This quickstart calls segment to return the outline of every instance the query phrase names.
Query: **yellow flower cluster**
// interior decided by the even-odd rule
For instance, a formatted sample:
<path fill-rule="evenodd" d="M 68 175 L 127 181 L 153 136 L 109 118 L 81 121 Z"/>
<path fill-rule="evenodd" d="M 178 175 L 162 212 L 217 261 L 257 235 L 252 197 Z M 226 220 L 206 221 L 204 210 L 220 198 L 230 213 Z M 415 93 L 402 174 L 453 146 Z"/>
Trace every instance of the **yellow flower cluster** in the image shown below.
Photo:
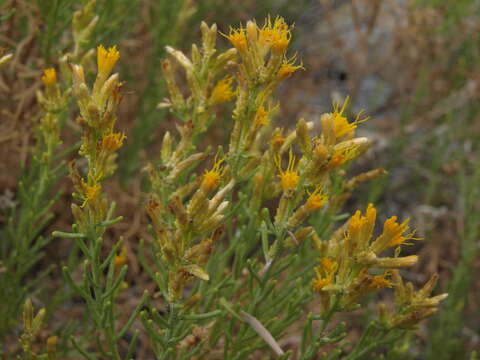
<path fill-rule="evenodd" d="M 414 238 L 412 233 L 408 233 L 408 220 L 398 224 L 396 217 L 392 217 L 385 221 L 383 232 L 374 239 L 373 234 L 376 218 L 376 208 L 370 203 L 364 215 L 359 210 L 351 217 L 344 227 L 343 235 L 334 236 L 329 242 L 319 246 L 322 256 L 316 269 L 316 276 L 312 284 L 313 289 L 319 293 L 323 310 L 328 311 L 333 306 L 346 310 L 353 309 L 366 294 L 388 287 L 397 287 L 399 276 L 394 270 L 415 265 L 419 258 L 415 255 L 401 257 L 399 246 Z M 380 257 L 381 253 L 392 247 L 397 247 L 394 257 Z M 397 281 L 392 282 L 389 278 L 394 273 Z M 371 273 L 381 271 L 383 273 L 375 275 Z"/>
<path fill-rule="evenodd" d="M 170 268 L 169 273 L 169 301 L 178 301 L 182 296 L 185 285 L 194 277 L 207 281 L 209 277 L 203 268 L 207 261 L 216 241 L 222 234 L 222 225 L 229 202 L 224 199 L 234 187 L 233 179 L 221 188 L 210 199 L 208 195 L 218 188 L 225 173 L 225 169 L 221 167 L 224 159 L 216 159 L 213 167 L 205 172 L 200 182 L 194 182 L 179 190 L 171 195 L 168 207 L 175 220 L 167 223 L 164 219 L 165 213 L 162 209 L 164 205 L 161 199 L 152 196 L 146 209 L 152 221 L 163 259 Z M 184 203 L 184 197 L 195 191 L 188 202 Z M 194 246 L 192 243 L 193 239 L 200 239 Z M 213 232 L 212 237 L 207 235 Z"/>
<path fill-rule="evenodd" d="M 291 37 L 291 27 L 287 25 L 282 17 L 278 17 L 272 22 L 269 16 L 261 29 L 254 21 L 249 21 L 244 29 L 241 25 L 239 28 L 230 28 L 229 35 L 224 35 L 239 52 L 244 62 L 247 78 L 252 81 L 259 81 L 265 83 L 284 80 L 299 69 L 303 69 L 302 65 L 295 65 L 296 59 L 296 55 L 287 60 L 286 53 Z M 271 58 L 266 62 L 268 52 L 272 54 Z"/>
<path fill-rule="evenodd" d="M 80 116 L 77 120 L 82 129 L 82 144 L 79 153 L 88 160 L 88 172 L 86 180 L 81 177 L 72 164 L 70 168 L 70 174 L 76 190 L 75 196 L 83 201 L 81 207 L 94 212 L 97 219 L 102 219 L 105 215 L 105 205 L 100 195 L 103 179 L 111 174 L 115 170 L 114 160 L 116 156 L 116 152 L 122 146 L 125 139 L 125 134 L 113 132 L 116 120 L 116 109 L 120 101 L 119 93 L 121 88 L 121 84 L 118 79 L 118 74 L 110 75 L 120 56 L 115 46 L 111 47 L 107 50 L 100 44 L 97 48 L 97 60 L 98 72 L 91 92 L 86 82 L 83 67 L 79 65 L 72 65 L 73 75 L 73 88 L 80 111 Z M 77 222 L 84 223 L 78 219 L 83 218 L 81 209 L 77 209 L 73 212 L 78 217 Z"/>
<path fill-rule="evenodd" d="M 252 217 L 253 228 L 263 226 L 268 227 L 265 255 L 268 266 L 290 246 L 310 238 L 317 247 L 320 257 L 311 287 L 319 294 L 323 310 L 353 309 L 364 296 L 384 288 L 396 287 L 398 282 L 392 280 L 396 270 L 414 265 L 418 260 L 416 255 L 400 256 L 401 246 L 416 238 L 409 230 L 408 221 L 398 222 L 396 217 L 387 218 L 380 236 L 374 237 L 376 209 L 370 204 L 364 213 L 358 210 L 327 244 L 320 240 L 313 226 L 306 226 L 307 220 L 316 214 L 336 215 L 357 184 L 385 174 L 380 168 L 346 181 L 345 172 L 341 167 L 365 152 L 371 143 L 365 138 L 355 136 L 357 128 L 364 118 L 349 119 L 347 108 L 349 99 L 333 104 L 333 111 L 320 116 L 321 132 L 312 138 L 313 123 L 300 119 L 290 134 L 279 128 L 270 128 L 278 107 L 272 100 L 272 94 L 281 82 L 303 68 L 295 55 L 287 57 L 288 46 L 291 40 L 291 28 L 280 16 L 272 20 L 268 17 L 262 27 L 253 21 L 230 30 L 226 37 L 234 47 L 214 58 L 216 26 L 202 25 L 202 50 L 193 45 L 191 58 L 171 47 L 167 51 L 184 70 L 190 93 L 187 97 L 176 84 L 170 60 L 165 60 L 162 64 L 171 98 L 160 105 L 182 115 L 184 123 L 179 129 L 180 137 L 178 141 L 166 132 L 162 145 L 161 164 L 158 171 L 151 170 L 154 193 L 147 209 L 155 230 L 162 258 L 168 267 L 168 295 L 170 301 L 181 300 L 186 283 L 192 278 L 209 279 L 204 267 L 224 221 L 229 202 L 225 200 L 236 184 L 247 183 L 251 196 L 248 205 L 249 214 L 262 214 Z M 233 125 L 228 150 L 221 159 L 215 158 L 213 166 L 195 179 L 177 188 L 176 180 L 207 157 L 207 153 L 197 152 L 193 137 L 206 129 L 213 115 L 213 106 L 235 98 L 235 105 L 232 115 Z M 269 210 L 262 211 L 263 201 L 278 199 L 273 222 L 269 217 Z M 228 64 L 237 70 L 234 76 L 224 74 Z M 203 82 L 204 68 L 213 71 Z M 384 256 L 384 252 L 393 248 L 394 256 Z M 270 247 L 268 234 L 276 234 Z"/>
<path fill-rule="evenodd" d="M 265 22 L 264 26 L 260 29 L 259 34 L 259 43 L 266 47 L 271 47 L 273 54 L 283 55 L 288 47 L 291 37 L 291 30 L 282 17 L 276 17 L 272 25 L 270 17 L 268 17 Z"/>

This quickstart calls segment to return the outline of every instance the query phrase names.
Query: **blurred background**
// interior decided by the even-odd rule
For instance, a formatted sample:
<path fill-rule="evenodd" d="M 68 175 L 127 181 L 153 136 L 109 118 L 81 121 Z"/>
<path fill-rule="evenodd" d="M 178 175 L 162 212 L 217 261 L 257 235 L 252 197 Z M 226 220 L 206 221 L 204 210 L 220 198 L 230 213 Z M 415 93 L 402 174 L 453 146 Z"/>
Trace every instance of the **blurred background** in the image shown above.
<path fill-rule="evenodd" d="M 419 330 L 410 353 L 412 359 L 451 359 L 470 358 L 480 347 L 480 292 L 478 246 L 480 225 L 480 0 L 275 0 L 209 1 L 177 0 L 98 0 L 96 10 L 100 20 L 94 31 L 91 46 L 117 44 L 121 54 L 118 70 L 125 81 L 125 93 L 119 117 L 119 129 L 124 129 L 128 139 L 119 159 L 119 168 L 107 191 L 116 199 L 125 221 L 116 227 L 114 236 L 123 236 L 127 242 L 133 287 L 128 298 L 122 299 L 127 307 L 134 306 L 143 289 L 150 286 L 135 259 L 135 244 L 145 235 L 147 221 L 142 211 L 130 211 L 142 208 L 145 165 L 157 158 L 159 143 L 165 130 L 175 127 L 170 114 L 156 106 L 167 96 L 159 61 L 165 57 L 165 45 L 171 45 L 188 53 L 192 43 L 199 41 L 199 22 L 217 23 L 220 32 L 227 33 L 230 27 L 254 18 L 260 25 L 267 15 L 284 17 L 289 24 L 295 24 L 291 49 L 303 62 L 306 71 L 297 72 L 277 93 L 282 110 L 276 121 L 288 130 L 300 116 L 318 125 L 320 113 L 330 111 L 332 102 L 349 96 L 353 114 L 363 109 L 370 119 L 359 127 L 359 134 L 373 140 L 373 147 L 349 171 L 353 174 L 379 167 L 387 169 L 388 175 L 362 186 L 348 204 L 348 210 L 365 207 L 368 202 L 374 202 L 385 219 L 394 214 L 402 218 L 411 217 L 411 225 L 424 240 L 414 245 L 420 248 L 421 263 L 406 276 L 415 284 L 421 285 L 434 273 L 440 273 L 440 289 L 451 294 L 436 317 Z M 0 77 L 0 227 L 5 224 L 8 212 L 18 206 L 17 195 L 19 176 L 28 163 L 39 111 L 34 92 L 41 87 L 41 69 L 58 65 L 58 57 L 72 46 L 71 19 L 80 2 L 75 0 L 0 0 L 0 46 L 15 56 Z M 61 195 L 54 206 L 54 217 L 42 232 L 47 235 L 54 229 L 68 229 L 70 218 L 70 182 L 64 179 L 55 189 Z M 38 271 L 65 260 L 68 244 L 56 239 L 46 247 L 47 254 L 38 265 Z M 207 142 L 221 144 L 231 128 L 226 107 L 224 120 L 213 130 Z M 78 129 L 72 117 L 66 120 L 62 135 L 65 149 L 77 143 Z M 54 317 L 76 318 L 75 303 L 55 311 Z M 61 281 L 57 270 L 49 274 L 52 289 L 56 289 Z M 225 50 L 230 44 L 219 35 L 218 47 Z M 60 296 L 50 306 L 61 303 Z"/>

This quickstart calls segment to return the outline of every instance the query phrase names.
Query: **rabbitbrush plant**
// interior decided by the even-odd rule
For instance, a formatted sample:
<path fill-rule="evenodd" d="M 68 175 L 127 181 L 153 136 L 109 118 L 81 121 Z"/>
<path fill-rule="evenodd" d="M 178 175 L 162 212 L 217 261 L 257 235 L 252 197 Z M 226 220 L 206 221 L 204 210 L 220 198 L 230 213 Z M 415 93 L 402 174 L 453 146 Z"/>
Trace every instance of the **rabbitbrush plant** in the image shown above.
<path fill-rule="evenodd" d="M 154 293 L 145 292 L 126 322 L 120 321 L 119 295 L 129 292 L 127 258 L 121 239 L 109 239 L 108 228 L 123 220 L 104 190 L 116 169 L 117 152 L 128 139 L 116 126 L 118 106 L 122 98 L 122 84 L 119 74 L 111 74 L 121 55 L 116 47 L 97 46 L 97 69 L 94 80 L 85 75 L 85 67 L 74 59 L 67 66 L 73 81 L 71 91 L 78 107 L 77 123 L 81 131 L 80 161 L 72 162 L 69 167 L 74 189 L 72 211 L 74 219 L 71 232 L 55 231 L 54 236 L 70 239 L 79 253 L 80 263 L 62 267 L 65 280 L 77 295 L 83 299 L 85 322 L 69 340 L 76 354 L 88 359 L 138 359 L 137 343 L 148 338 L 149 358 L 166 359 L 247 359 L 265 356 L 283 359 L 362 359 L 390 352 L 410 339 L 407 335 L 424 319 L 434 314 L 446 294 L 431 296 L 438 278 L 435 274 L 419 291 L 403 280 L 401 270 L 417 264 L 417 255 L 403 255 L 404 246 L 417 240 L 407 221 L 391 217 L 378 229 L 375 206 L 371 204 L 349 216 L 344 213 L 345 203 L 359 184 L 383 175 L 384 169 L 376 169 L 351 177 L 347 175 L 348 164 L 366 152 L 370 144 L 369 139 L 356 136 L 357 127 L 366 120 L 361 114 L 352 117 L 347 108 L 348 98 L 315 121 L 298 120 L 294 129 L 288 131 L 274 124 L 281 111 L 274 94 L 279 85 L 304 69 L 297 56 L 288 54 L 292 28 L 281 18 L 267 19 L 261 27 L 253 20 L 222 35 L 234 47 L 225 51 L 217 50 L 218 31 L 216 25 L 201 24 L 202 43 L 192 46 L 190 56 L 172 47 L 165 48 L 169 56 L 160 63 L 170 96 L 158 104 L 175 118 L 176 131 L 164 133 L 160 154 L 145 167 L 149 182 L 146 204 L 151 237 L 141 240 L 135 255 L 155 286 Z M 379 316 L 370 316 L 361 337 L 353 342 L 346 339 L 352 324 L 338 320 L 338 315 L 364 308 L 384 289 L 394 292 L 394 307 L 378 304 Z M 205 137 L 213 127 L 228 127 L 230 135 L 227 144 L 203 146 Z M 295 333 L 299 340 L 289 346 L 288 337 Z M 230 103 L 234 103 L 231 115 L 225 115 Z M 44 81 L 48 92 L 51 81 Z"/>

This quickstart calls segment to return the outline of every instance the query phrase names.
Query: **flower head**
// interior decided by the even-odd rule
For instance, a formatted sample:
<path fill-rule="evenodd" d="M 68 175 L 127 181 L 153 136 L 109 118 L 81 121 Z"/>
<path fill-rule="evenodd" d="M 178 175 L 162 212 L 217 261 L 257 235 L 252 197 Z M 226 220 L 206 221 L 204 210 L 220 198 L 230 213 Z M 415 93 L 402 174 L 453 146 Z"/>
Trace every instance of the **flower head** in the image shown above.
<path fill-rule="evenodd" d="M 372 276 L 370 285 L 369 286 L 372 291 L 380 290 L 380 289 L 393 286 L 392 282 L 386 278 L 387 274 Z"/>
<path fill-rule="evenodd" d="M 335 272 L 338 264 L 334 261 L 325 257 L 320 259 L 320 265 L 315 268 L 316 277 L 313 281 L 313 289 L 316 291 L 320 291 L 327 285 L 331 284 L 333 281 Z"/>
<path fill-rule="evenodd" d="M 269 122 L 269 117 L 268 119 L 269 113 L 269 111 L 265 109 L 265 108 L 263 105 L 259 107 L 256 113 L 254 121 L 255 126 L 259 128 L 268 124 Z"/>
<path fill-rule="evenodd" d="M 220 168 L 225 159 L 218 159 L 215 156 L 215 161 L 212 169 L 205 171 L 201 184 L 201 188 L 207 193 L 217 188 L 220 183 L 221 178 L 224 172 L 224 168 Z"/>
<path fill-rule="evenodd" d="M 328 164 L 329 169 L 334 169 L 339 167 L 343 165 L 349 161 L 355 158 L 358 154 L 358 145 L 354 144 L 351 144 L 351 145 L 343 147 L 336 149 Z"/>
<path fill-rule="evenodd" d="M 124 139 L 126 139 L 126 135 L 119 133 L 111 133 L 111 134 L 104 136 L 102 140 L 102 148 L 108 151 L 109 152 L 114 152 L 118 150 L 123 144 Z"/>
<path fill-rule="evenodd" d="M 393 216 L 385 221 L 382 234 L 376 238 L 373 242 L 371 246 L 373 251 L 377 254 L 379 254 L 388 248 L 395 247 L 403 244 L 410 239 L 417 240 L 414 236 L 414 232 L 408 233 L 407 232 L 409 228 L 409 219 L 408 219 L 401 223 L 397 222 L 397 216 Z M 404 257 L 395 259 L 403 259 L 403 263 L 400 264 L 403 266 L 412 266 L 408 263 L 416 263 L 416 257 Z M 408 262 L 406 258 L 411 258 Z"/>
<path fill-rule="evenodd" d="M 350 254 L 356 251 L 364 250 L 367 248 L 372 236 L 375 225 L 376 217 L 376 211 L 375 207 L 371 204 L 369 204 L 365 213 L 365 215 L 362 215 L 361 211 L 357 210 L 353 216 L 349 219 L 346 235 L 347 243 L 346 243 L 349 255 Z"/>
<path fill-rule="evenodd" d="M 298 172 L 294 170 L 295 162 L 295 157 L 292 152 L 292 150 L 290 150 L 288 163 L 287 168 L 284 172 L 282 169 L 280 163 L 280 159 L 278 159 L 277 163 L 280 173 L 279 177 L 281 181 L 281 185 L 284 192 L 290 191 L 295 189 L 299 182 L 299 176 Z"/>
<path fill-rule="evenodd" d="M 102 45 L 97 46 L 97 58 L 98 74 L 106 78 L 109 75 L 116 63 L 120 59 L 120 54 L 116 48 L 116 46 L 110 47 L 107 51 Z"/>
<path fill-rule="evenodd" d="M 326 194 L 321 191 L 321 187 L 317 187 L 314 191 L 313 193 L 309 194 L 309 196 L 306 202 L 306 206 L 309 211 L 315 211 L 323 207 L 327 199 Z"/>
<path fill-rule="evenodd" d="M 348 226 L 348 230 L 349 236 L 355 236 L 359 235 L 362 230 L 367 227 L 369 233 L 372 232 L 375 224 L 376 214 L 376 210 L 373 204 L 369 204 L 367 208 L 365 216 L 362 216 L 361 211 L 357 210 L 351 218 Z"/>
<path fill-rule="evenodd" d="M 246 53 L 247 51 L 247 40 L 245 32 L 245 30 L 241 25 L 238 29 L 234 28 L 230 28 L 229 35 L 224 35 L 232 44 L 242 55 Z"/>
<path fill-rule="evenodd" d="M 116 255 L 114 261 L 116 270 L 120 268 L 127 263 L 127 248 L 124 246 L 123 246 L 119 255 Z"/>
<path fill-rule="evenodd" d="M 232 86 L 233 78 L 230 76 L 228 76 L 219 81 L 215 86 L 212 91 L 210 99 L 210 104 L 214 105 L 228 101 L 236 94 L 232 89 L 231 84 Z"/>
<path fill-rule="evenodd" d="M 85 184 L 84 189 L 84 203 L 83 201 L 82 207 L 83 207 L 88 203 L 94 201 L 97 197 L 101 189 L 101 185 L 92 185 L 92 186 Z"/>
<path fill-rule="evenodd" d="M 51 86 L 55 84 L 56 84 L 57 80 L 56 72 L 54 68 L 48 68 L 43 71 L 43 74 L 41 79 L 45 86 Z"/>
<path fill-rule="evenodd" d="M 345 135 L 348 135 L 353 133 L 357 126 L 356 123 L 349 123 L 346 116 L 344 116 L 344 112 L 350 98 L 347 96 L 340 110 L 339 108 L 339 104 L 335 102 L 334 108 L 334 112 L 329 115 L 331 115 L 331 119 L 333 123 L 333 127 L 334 133 L 336 138 L 339 138 Z"/>
<path fill-rule="evenodd" d="M 289 44 L 291 37 L 291 32 L 289 26 L 285 22 L 283 18 L 278 16 L 272 24 L 270 17 L 267 18 L 263 27 L 260 31 L 259 37 L 259 41 L 261 45 L 271 47 L 273 53 L 279 55 L 284 54 Z"/>
<path fill-rule="evenodd" d="M 289 77 L 295 72 L 300 69 L 304 69 L 303 65 L 302 64 L 298 65 L 294 65 L 294 64 L 296 60 L 296 56 L 294 56 L 289 60 L 285 58 L 281 65 L 279 71 L 278 69 L 277 77 L 279 80 L 283 80 Z"/>
<path fill-rule="evenodd" d="M 349 101 L 348 95 L 340 109 L 340 104 L 336 103 L 334 105 L 334 109 L 333 113 L 329 113 L 330 120 L 333 124 L 333 132 L 336 139 L 340 138 L 344 136 L 353 136 L 358 124 L 367 120 L 367 118 L 360 120 L 360 114 L 354 121 L 350 123 L 347 118 L 344 114 L 344 112 Z"/>
<path fill-rule="evenodd" d="M 385 221 L 384 226 L 383 234 L 389 238 L 388 247 L 394 247 L 402 244 L 406 241 L 413 238 L 413 233 L 409 234 L 405 234 L 409 228 L 408 224 L 410 219 L 406 219 L 404 222 L 400 223 L 397 222 L 397 216 L 393 216 Z"/>
<path fill-rule="evenodd" d="M 273 135 L 273 136 L 270 142 L 272 143 L 270 144 L 276 148 L 282 146 L 285 142 L 285 138 L 281 132 L 279 131 Z"/>

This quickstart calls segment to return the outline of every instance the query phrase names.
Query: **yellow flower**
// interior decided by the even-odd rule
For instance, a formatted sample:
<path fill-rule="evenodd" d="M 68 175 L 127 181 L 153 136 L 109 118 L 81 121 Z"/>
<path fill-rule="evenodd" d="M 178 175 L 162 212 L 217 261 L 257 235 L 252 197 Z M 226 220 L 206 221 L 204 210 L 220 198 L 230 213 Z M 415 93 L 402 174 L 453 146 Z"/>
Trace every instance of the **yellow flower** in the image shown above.
<path fill-rule="evenodd" d="M 97 58 L 98 74 L 106 78 L 110 73 L 120 57 L 120 54 L 116 48 L 116 46 L 110 47 L 107 51 L 102 45 L 97 46 Z"/>
<path fill-rule="evenodd" d="M 215 157 L 215 161 L 213 166 L 211 170 L 206 170 L 203 176 L 201 187 L 204 192 L 208 193 L 216 188 L 220 183 L 221 178 L 224 172 L 224 168 L 221 168 L 221 165 L 224 161 L 224 159 L 217 160 Z"/>
<path fill-rule="evenodd" d="M 357 151 L 358 147 L 354 144 L 349 146 L 348 146 L 337 149 L 334 153 L 328 164 L 328 168 L 330 169 L 334 169 L 343 165 L 357 156 Z"/>
<path fill-rule="evenodd" d="M 366 211 L 366 215 L 362 216 L 360 210 L 357 210 L 351 218 L 349 223 L 348 230 L 349 234 L 354 235 L 358 234 L 363 227 L 367 225 L 373 227 L 375 222 L 376 214 L 376 210 L 373 204 L 369 204 Z"/>
<path fill-rule="evenodd" d="M 124 245 L 119 255 L 116 255 L 114 261 L 116 270 L 117 269 L 118 269 L 125 265 L 127 261 L 127 249 Z"/>
<path fill-rule="evenodd" d="M 397 222 L 397 216 L 393 216 L 385 221 L 384 226 L 383 234 L 390 239 L 388 243 L 388 247 L 394 247 L 402 244 L 406 241 L 413 238 L 413 234 L 404 235 L 409 228 L 408 224 L 410 219 L 407 219 L 401 224 Z"/>
<path fill-rule="evenodd" d="M 277 159 L 277 163 L 280 173 L 281 185 L 284 192 L 290 191 L 295 189 L 299 182 L 299 176 L 298 172 L 294 170 L 295 158 L 291 150 L 290 150 L 288 163 L 287 168 L 284 172 L 282 169 L 280 163 L 280 159 Z"/>
<path fill-rule="evenodd" d="M 393 286 L 392 282 L 387 279 L 386 278 L 387 273 L 383 275 L 378 275 L 371 277 L 371 282 L 369 286 L 371 290 L 375 291 L 384 288 Z"/>
<path fill-rule="evenodd" d="M 369 204 L 365 213 L 365 216 L 363 216 L 360 210 L 357 210 L 348 223 L 347 234 L 349 241 L 351 247 L 360 250 L 366 248 L 371 238 L 375 226 L 376 214 L 376 210 L 373 204 Z"/>
<path fill-rule="evenodd" d="M 284 60 L 278 71 L 277 76 L 278 80 L 283 80 L 287 78 L 293 74 L 295 72 L 300 69 L 304 69 L 302 65 L 303 64 L 298 65 L 294 65 L 294 64 L 296 60 L 296 56 L 293 56 L 290 60 L 286 59 L 284 59 Z"/>
<path fill-rule="evenodd" d="M 372 250 L 377 254 L 379 254 L 388 248 L 398 246 L 403 244 L 409 240 L 419 240 L 413 236 L 414 232 L 406 234 L 409 228 L 408 224 L 410 219 L 408 219 L 401 223 L 397 222 L 397 216 L 393 216 L 385 221 L 382 234 L 375 239 L 371 246 Z"/>
<path fill-rule="evenodd" d="M 269 16 L 265 22 L 264 26 L 260 31 L 259 37 L 259 41 L 262 46 L 270 46 L 274 54 L 280 55 L 284 54 L 289 44 L 291 38 L 291 34 L 289 26 L 287 25 L 282 17 L 277 17 L 272 25 L 271 21 Z"/>
<path fill-rule="evenodd" d="M 316 291 L 321 291 L 325 286 L 330 284 L 333 282 L 334 274 L 337 268 L 337 262 L 325 257 L 320 259 L 320 265 L 315 268 L 316 277 L 313 282 L 313 289 Z"/>
<path fill-rule="evenodd" d="M 340 109 L 338 103 L 334 104 L 334 109 L 333 113 L 327 114 L 331 116 L 331 120 L 333 123 L 333 131 L 336 138 L 340 138 L 347 135 L 349 136 L 353 135 L 356 128 L 358 124 L 367 120 L 367 118 L 360 120 L 358 116 L 354 122 L 350 123 L 348 122 L 347 117 L 344 116 L 344 112 L 349 101 L 348 95 Z"/>
<path fill-rule="evenodd" d="M 95 185 L 91 186 L 86 184 L 84 186 L 84 202 L 82 205 L 83 208 L 87 203 L 94 201 L 98 195 L 101 189 L 101 186 L 99 185 Z"/>
<path fill-rule="evenodd" d="M 245 32 L 245 30 L 241 25 L 240 28 L 236 29 L 234 28 L 230 28 L 229 35 L 225 35 L 223 34 L 242 55 L 246 53 L 247 49 L 247 40 Z"/>
<path fill-rule="evenodd" d="M 269 116 L 269 111 L 266 110 L 264 106 L 260 106 L 257 111 L 255 116 L 254 123 L 258 128 L 266 125 L 269 123 L 268 114 Z"/>
<path fill-rule="evenodd" d="M 57 80 L 56 72 L 54 68 L 49 68 L 44 70 L 44 73 L 41 79 L 45 86 L 51 86 L 55 84 L 56 84 Z"/>
<path fill-rule="evenodd" d="M 285 141 L 285 137 L 280 133 L 276 133 L 272 138 L 271 140 L 271 144 L 275 147 L 279 147 L 283 145 Z"/>
<path fill-rule="evenodd" d="M 102 140 L 102 148 L 110 152 L 114 152 L 120 148 L 123 144 L 124 139 L 126 139 L 126 135 L 119 133 L 111 133 L 111 134 L 104 136 Z"/>
<path fill-rule="evenodd" d="M 348 95 L 339 111 L 339 105 L 337 102 L 334 106 L 334 112 L 330 114 L 332 118 L 333 123 L 333 127 L 334 133 L 336 138 L 339 138 L 343 136 L 348 134 L 348 135 L 353 133 L 357 126 L 356 123 L 349 123 L 347 119 L 343 114 L 348 103 L 349 98 Z"/>
<path fill-rule="evenodd" d="M 309 196 L 306 202 L 306 208 L 310 211 L 314 211 L 319 209 L 322 208 L 325 203 L 327 198 L 325 194 L 321 192 L 321 188 L 317 187 L 314 191 L 313 193 L 309 194 Z"/>
<path fill-rule="evenodd" d="M 224 78 L 217 83 L 213 89 L 210 99 L 210 104 L 214 105 L 228 101 L 232 98 L 235 94 L 231 86 L 234 79 L 230 76 Z"/>

